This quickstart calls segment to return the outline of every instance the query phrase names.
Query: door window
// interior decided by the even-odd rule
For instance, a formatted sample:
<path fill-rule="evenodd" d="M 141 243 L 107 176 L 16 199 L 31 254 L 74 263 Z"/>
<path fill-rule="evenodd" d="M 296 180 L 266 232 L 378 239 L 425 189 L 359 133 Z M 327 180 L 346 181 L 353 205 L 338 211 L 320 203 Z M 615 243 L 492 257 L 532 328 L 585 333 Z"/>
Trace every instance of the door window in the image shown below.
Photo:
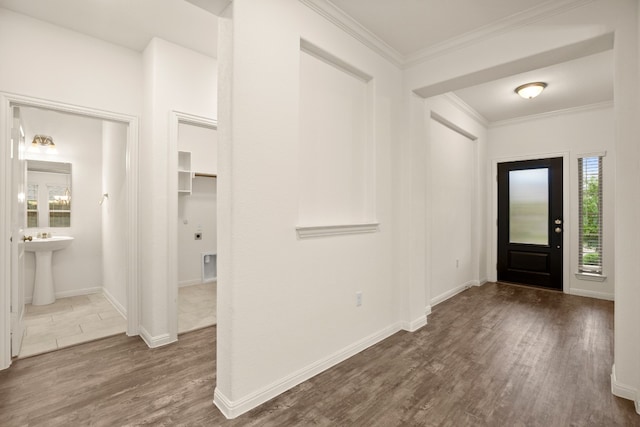
<path fill-rule="evenodd" d="M 509 229 L 510 243 L 549 245 L 548 229 L 549 199 L 548 168 L 513 170 L 509 171 Z"/>

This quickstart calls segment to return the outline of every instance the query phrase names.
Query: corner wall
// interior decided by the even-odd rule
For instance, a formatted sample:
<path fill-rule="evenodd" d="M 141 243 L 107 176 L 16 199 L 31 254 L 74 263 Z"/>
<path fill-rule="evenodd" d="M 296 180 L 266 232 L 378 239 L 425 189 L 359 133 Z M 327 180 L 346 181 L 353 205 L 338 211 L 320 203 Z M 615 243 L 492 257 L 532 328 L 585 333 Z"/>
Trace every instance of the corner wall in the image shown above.
<path fill-rule="evenodd" d="M 170 112 L 174 110 L 203 117 L 217 118 L 217 60 L 157 38 L 153 38 L 143 53 L 143 112 L 142 135 L 140 146 L 140 218 L 145 218 L 140 223 L 140 239 L 146 246 L 140 257 L 141 298 L 143 302 L 141 312 L 141 335 L 150 347 L 155 347 L 175 341 L 177 337 L 177 305 L 177 258 L 171 254 L 177 249 L 170 244 L 170 231 L 177 220 L 177 192 L 169 194 L 170 182 L 169 173 L 177 173 L 177 151 L 169 153 Z"/>
<path fill-rule="evenodd" d="M 424 247 L 424 257 L 414 256 L 414 281 L 423 276 L 427 313 L 431 307 L 474 285 L 480 285 L 486 282 L 486 235 L 485 231 L 486 191 L 482 181 L 487 169 L 486 162 L 487 130 L 484 124 L 475 119 L 470 113 L 469 107 L 451 94 L 425 99 L 414 107 L 420 107 L 421 120 L 415 122 L 413 148 L 405 162 L 412 165 L 412 186 L 415 190 L 413 196 L 413 220 L 410 226 L 416 231 L 413 238 L 417 247 Z"/>
<path fill-rule="evenodd" d="M 238 0 L 233 2 L 233 31 L 228 45 L 220 48 L 221 62 L 234 71 L 220 83 L 229 86 L 229 92 L 221 93 L 223 102 L 229 95 L 232 120 L 220 116 L 219 200 L 220 214 L 229 230 L 219 233 L 220 265 L 218 283 L 218 381 L 214 401 L 227 416 L 235 417 L 398 330 L 401 326 L 398 314 L 399 287 L 392 275 L 392 156 L 394 139 L 392 116 L 400 107 L 401 71 L 299 2 L 284 0 L 265 2 Z M 301 38 L 373 78 L 372 100 L 374 119 L 370 127 L 375 142 L 373 195 L 375 218 L 379 224 L 379 231 L 361 234 L 335 235 L 304 239 L 296 233 L 299 217 L 300 138 L 299 101 Z M 317 169 L 330 175 L 332 166 L 328 163 Z M 224 59 L 225 49 L 231 49 L 231 63 Z M 362 292 L 362 306 L 356 306 L 356 294 Z"/>
<path fill-rule="evenodd" d="M 102 281 L 103 291 L 107 297 L 120 312 L 126 316 L 127 310 L 127 202 L 126 180 L 127 176 L 126 166 L 127 126 L 121 123 L 102 121 L 102 184 L 100 196 L 108 193 L 108 198 L 103 199 L 101 207 L 102 216 L 102 250 L 103 264 Z"/>

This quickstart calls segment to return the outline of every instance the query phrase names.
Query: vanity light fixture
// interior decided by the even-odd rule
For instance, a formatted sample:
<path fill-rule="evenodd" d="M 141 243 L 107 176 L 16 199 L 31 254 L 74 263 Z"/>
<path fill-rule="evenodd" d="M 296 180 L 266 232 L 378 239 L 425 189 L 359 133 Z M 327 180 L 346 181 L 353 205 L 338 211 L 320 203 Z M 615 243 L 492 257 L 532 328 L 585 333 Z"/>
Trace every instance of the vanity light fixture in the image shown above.
<path fill-rule="evenodd" d="M 40 146 L 51 147 L 51 148 L 55 147 L 52 137 L 44 135 L 35 135 L 33 139 L 32 144 L 34 146 Z"/>
<path fill-rule="evenodd" d="M 531 99 L 537 97 L 547 86 L 547 84 L 543 82 L 533 82 L 518 86 L 514 91 L 524 99 Z"/>

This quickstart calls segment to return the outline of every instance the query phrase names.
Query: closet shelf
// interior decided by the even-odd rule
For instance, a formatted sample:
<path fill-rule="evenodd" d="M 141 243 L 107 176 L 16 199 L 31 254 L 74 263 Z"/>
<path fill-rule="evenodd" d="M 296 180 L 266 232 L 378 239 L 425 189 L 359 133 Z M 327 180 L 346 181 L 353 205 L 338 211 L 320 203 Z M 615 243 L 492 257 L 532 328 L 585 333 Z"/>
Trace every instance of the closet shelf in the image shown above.
<path fill-rule="evenodd" d="M 192 186 L 191 157 L 191 153 L 184 151 L 178 151 L 178 194 L 186 195 L 191 194 L 192 190 Z"/>

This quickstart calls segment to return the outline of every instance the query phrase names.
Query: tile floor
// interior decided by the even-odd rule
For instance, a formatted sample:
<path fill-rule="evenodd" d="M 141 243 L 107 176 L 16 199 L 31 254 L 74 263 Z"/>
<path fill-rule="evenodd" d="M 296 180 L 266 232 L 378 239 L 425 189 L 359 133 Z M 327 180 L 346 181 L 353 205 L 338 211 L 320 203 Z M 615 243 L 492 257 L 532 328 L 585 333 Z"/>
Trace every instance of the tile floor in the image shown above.
<path fill-rule="evenodd" d="M 178 332 L 182 333 L 202 328 L 216 324 L 216 295 L 217 282 L 211 282 L 203 284 L 193 285 L 179 288 L 178 321 Z"/>
<path fill-rule="evenodd" d="M 18 357 L 23 358 L 122 333 L 126 332 L 126 321 L 106 298 L 101 293 L 57 299 L 53 304 L 41 306 L 25 305 L 25 331 L 21 349 Z M 191 331 L 216 324 L 216 282 L 179 288 L 179 333 Z"/>
<path fill-rule="evenodd" d="M 21 349 L 18 357 L 21 358 L 43 353 L 85 342 L 126 332 L 126 321 L 107 299 L 101 293 L 57 299 L 53 304 L 38 306 L 25 304 L 25 330 Z"/>

